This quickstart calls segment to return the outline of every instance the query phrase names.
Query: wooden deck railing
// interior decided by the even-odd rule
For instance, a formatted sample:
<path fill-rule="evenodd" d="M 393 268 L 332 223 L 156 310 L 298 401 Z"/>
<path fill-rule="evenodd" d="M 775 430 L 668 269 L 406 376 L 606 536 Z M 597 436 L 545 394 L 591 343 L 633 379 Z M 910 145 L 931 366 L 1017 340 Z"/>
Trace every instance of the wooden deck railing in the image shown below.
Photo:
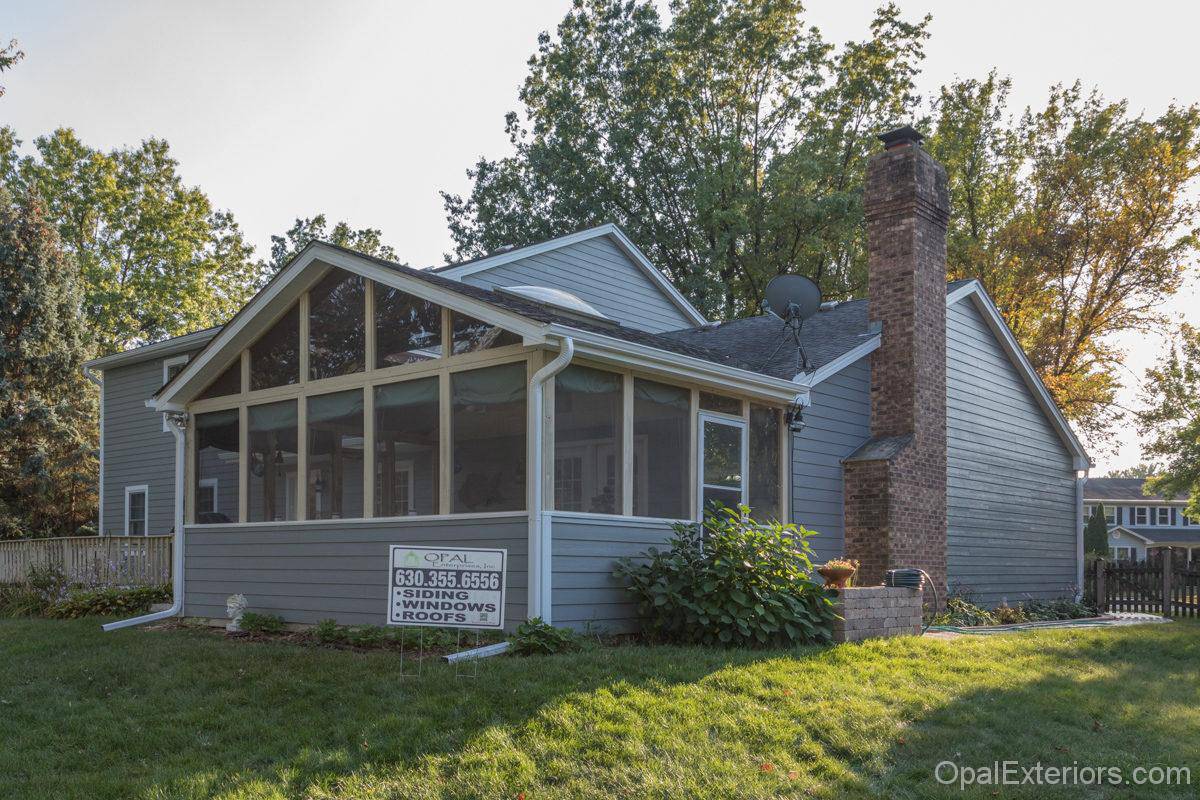
<path fill-rule="evenodd" d="M 137 537 L 67 537 L 0 541 L 0 583 L 18 583 L 25 579 L 31 565 L 56 567 L 73 579 L 88 585 L 119 584 L 157 584 L 169 582 L 171 578 L 172 550 L 172 535 Z"/>

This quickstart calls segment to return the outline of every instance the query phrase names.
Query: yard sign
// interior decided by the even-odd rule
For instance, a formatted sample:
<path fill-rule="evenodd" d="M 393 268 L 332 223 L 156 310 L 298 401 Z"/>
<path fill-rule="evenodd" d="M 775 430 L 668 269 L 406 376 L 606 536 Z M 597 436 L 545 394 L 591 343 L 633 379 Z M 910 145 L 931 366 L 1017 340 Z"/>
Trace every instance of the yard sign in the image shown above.
<path fill-rule="evenodd" d="M 503 629 L 506 567 L 506 549 L 425 548 L 391 545 L 390 552 L 388 623 L 392 625 Z"/>

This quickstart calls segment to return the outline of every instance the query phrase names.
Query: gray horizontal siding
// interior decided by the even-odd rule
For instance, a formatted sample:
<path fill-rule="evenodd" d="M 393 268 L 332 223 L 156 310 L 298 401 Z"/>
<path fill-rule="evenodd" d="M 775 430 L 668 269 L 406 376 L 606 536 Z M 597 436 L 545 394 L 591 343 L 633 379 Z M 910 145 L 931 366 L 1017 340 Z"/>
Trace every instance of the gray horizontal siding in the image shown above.
<path fill-rule="evenodd" d="M 489 289 L 500 286 L 533 285 L 557 289 L 574 294 L 607 316 L 631 327 L 654 332 L 678 329 L 694 325 L 662 290 L 607 237 L 598 237 L 465 276 L 463 282 Z"/>
<path fill-rule="evenodd" d="M 1015 603 L 1027 597 L 1059 597 L 1070 593 L 1077 579 L 1075 481 L 1070 454 L 971 300 L 963 300 L 948 308 L 947 379 L 948 491 L 948 572 L 951 587 L 970 592 L 983 604 L 992 605 L 1004 600 Z"/>
<path fill-rule="evenodd" d="M 396 544 L 455 547 L 503 548 L 508 550 L 505 608 L 506 627 L 511 628 L 526 618 L 528 521 L 522 515 L 491 518 L 305 524 L 192 526 L 187 529 L 185 544 L 185 615 L 195 617 L 224 618 L 226 598 L 235 593 L 246 594 L 250 610 L 279 615 L 289 622 L 310 624 L 329 617 L 343 624 L 387 624 L 389 545 Z"/>
<path fill-rule="evenodd" d="M 792 458 L 792 521 L 820 534 L 810 540 L 818 559 L 822 561 L 843 555 L 844 543 L 842 460 L 870 437 L 870 374 L 869 357 L 864 357 L 815 387 L 811 394 L 811 406 L 804 411 L 804 429 L 793 435 Z"/>
<path fill-rule="evenodd" d="M 148 528 L 150 534 L 166 534 L 172 529 L 174 516 L 174 463 L 175 441 L 172 434 L 163 430 L 162 415 L 144 405 L 162 386 L 162 358 L 153 358 L 146 361 L 105 371 L 103 375 L 104 431 L 104 485 L 102 533 L 116 535 L 124 534 L 125 487 L 146 484 L 149 488 Z"/>
<path fill-rule="evenodd" d="M 642 556 L 651 546 L 664 547 L 671 534 L 669 523 L 618 518 L 569 518 L 555 517 L 552 524 L 552 620 L 555 625 L 615 632 L 633 631 L 639 627 L 635 603 L 623 583 L 611 575 L 619 558 Z"/>

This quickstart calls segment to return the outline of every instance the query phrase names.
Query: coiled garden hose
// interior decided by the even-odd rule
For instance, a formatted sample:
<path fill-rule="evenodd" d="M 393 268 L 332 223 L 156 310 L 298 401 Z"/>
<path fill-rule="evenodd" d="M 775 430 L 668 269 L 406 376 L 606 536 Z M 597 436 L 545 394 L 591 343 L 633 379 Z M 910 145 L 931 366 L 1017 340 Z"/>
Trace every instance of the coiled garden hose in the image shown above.
<path fill-rule="evenodd" d="M 927 633 L 933 623 L 938 607 L 939 598 L 934 581 L 925 571 L 919 568 L 902 568 L 888 571 L 885 575 L 884 586 L 896 588 L 914 588 L 922 591 L 927 583 L 933 594 L 933 611 L 928 622 L 923 622 L 922 634 Z"/>

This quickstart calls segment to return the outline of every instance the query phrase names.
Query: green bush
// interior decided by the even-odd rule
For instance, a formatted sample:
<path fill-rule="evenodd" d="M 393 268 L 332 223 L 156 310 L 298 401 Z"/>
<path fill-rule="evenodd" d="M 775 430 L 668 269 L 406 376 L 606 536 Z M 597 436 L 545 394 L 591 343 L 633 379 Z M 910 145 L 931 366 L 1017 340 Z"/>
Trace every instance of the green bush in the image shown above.
<path fill-rule="evenodd" d="M 577 649 L 579 645 L 573 631 L 563 628 L 558 628 L 546 623 L 539 617 L 527 621 L 518 626 L 510 639 L 512 653 L 518 655 L 543 655 L 560 653 Z"/>
<path fill-rule="evenodd" d="M 1069 598 L 1060 598 L 1051 600 L 1029 600 L 1022 604 L 1023 611 L 1030 620 L 1041 621 L 1066 620 L 1097 616 L 1097 610 L 1088 604 Z"/>
<path fill-rule="evenodd" d="M 276 634 L 283 632 L 285 623 L 282 617 L 277 615 L 256 613 L 257 612 L 245 611 L 242 616 L 240 626 L 243 631 L 253 633 Z"/>
<path fill-rule="evenodd" d="M 47 600 L 40 593 L 24 584 L 0 585 L 0 617 L 12 618 L 42 615 L 48 606 Z"/>
<path fill-rule="evenodd" d="M 965 598 L 952 596 L 946 600 L 946 609 L 934 619 L 934 624 L 965 627 L 993 625 L 997 624 L 997 618 L 990 612 Z"/>
<path fill-rule="evenodd" d="M 677 523 L 667 551 L 651 548 L 641 560 L 622 559 L 614 573 L 637 599 L 640 614 L 652 633 L 674 641 L 712 645 L 777 645 L 830 640 L 833 615 L 831 596 L 812 576 L 811 547 L 807 539 L 816 534 L 794 524 L 758 523 L 749 516 L 749 509 L 742 505 L 738 510 L 722 509 L 706 518 L 702 525 Z"/>
<path fill-rule="evenodd" d="M 337 624 L 336 620 L 330 619 L 324 619 L 317 622 L 311 632 L 314 639 L 318 642 L 325 644 L 332 644 L 344 642 L 346 639 L 346 631 Z"/>
<path fill-rule="evenodd" d="M 382 627 L 370 625 L 361 625 L 346 629 L 345 633 L 347 643 L 355 647 L 374 648 L 382 646 L 387 638 L 387 631 Z"/>
<path fill-rule="evenodd" d="M 72 590 L 65 598 L 49 605 L 44 612 L 45 616 L 57 619 L 72 619 L 91 616 L 111 616 L 144 613 L 155 603 L 171 602 L 172 590 L 168 584 L 159 586 L 117 587 Z"/>

